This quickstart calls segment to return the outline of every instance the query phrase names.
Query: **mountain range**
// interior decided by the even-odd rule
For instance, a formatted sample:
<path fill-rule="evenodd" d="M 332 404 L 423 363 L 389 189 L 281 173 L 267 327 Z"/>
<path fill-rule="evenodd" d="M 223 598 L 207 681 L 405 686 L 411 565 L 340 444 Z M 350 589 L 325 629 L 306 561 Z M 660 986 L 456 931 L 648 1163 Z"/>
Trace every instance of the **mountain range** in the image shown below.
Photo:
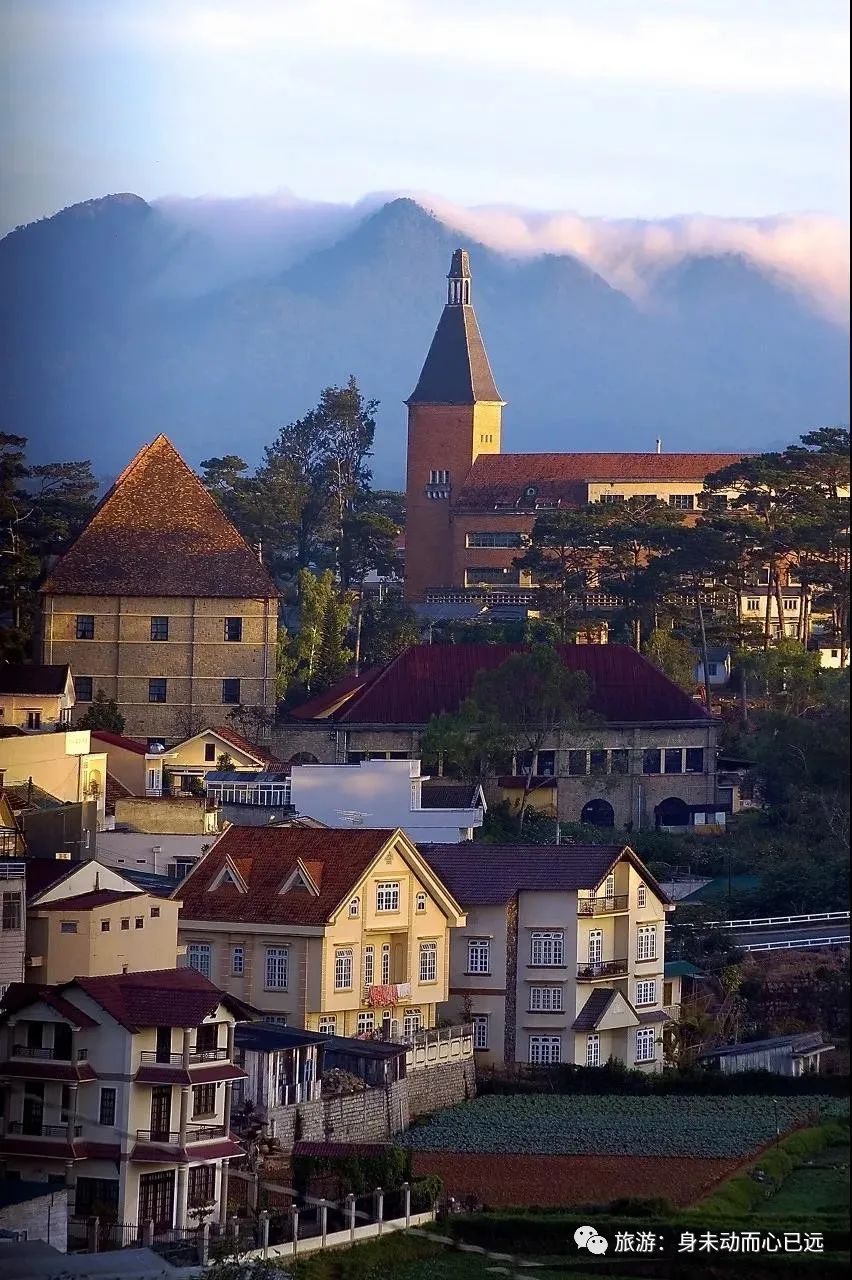
<path fill-rule="evenodd" d="M 142 443 L 163 430 L 193 464 L 213 454 L 237 453 L 255 463 L 279 426 L 312 408 L 322 388 L 355 374 L 365 395 L 380 400 L 373 472 L 379 485 L 403 485 L 406 409 L 445 299 L 445 278 L 452 250 L 464 242 L 471 253 L 474 304 L 505 409 L 504 449 L 529 451 L 650 450 L 659 437 L 665 450 L 780 447 L 809 429 L 846 420 L 848 334 L 788 279 L 738 254 L 687 255 L 654 271 L 639 300 L 615 288 L 578 258 L 563 253 L 517 258 L 465 239 L 411 198 L 392 199 L 342 229 L 336 241 L 245 270 L 225 269 L 215 239 L 135 195 L 120 195 L 86 202 L 14 231 L 0 241 L 0 421 L 4 430 L 27 436 L 34 460 L 90 457 L 98 474 L 115 473 Z"/>

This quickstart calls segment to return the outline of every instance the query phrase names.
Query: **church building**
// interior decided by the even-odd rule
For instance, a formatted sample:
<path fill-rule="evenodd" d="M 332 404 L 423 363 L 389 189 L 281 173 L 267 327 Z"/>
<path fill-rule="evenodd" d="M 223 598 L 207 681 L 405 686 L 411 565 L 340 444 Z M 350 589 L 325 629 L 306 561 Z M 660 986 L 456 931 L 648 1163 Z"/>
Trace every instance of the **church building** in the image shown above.
<path fill-rule="evenodd" d="M 504 403 L 493 376 L 472 303 L 472 281 L 468 251 L 459 248 L 453 255 L 448 278 L 447 300 L 415 389 L 408 400 L 407 520 L 405 597 L 411 602 L 468 601 L 487 596 L 494 603 L 525 603 L 534 584 L 514 565 L 540 513 L 594 502 L 619 503 L 634 497 L 655 497 L 687 513 L 700 507 L 705 476 L 739 460 L 741 455 L 717 453 L 663 453 L 659 444 L 655 453 L 563 453 L 511 454 L 501 452 L 501 422 Z"/>

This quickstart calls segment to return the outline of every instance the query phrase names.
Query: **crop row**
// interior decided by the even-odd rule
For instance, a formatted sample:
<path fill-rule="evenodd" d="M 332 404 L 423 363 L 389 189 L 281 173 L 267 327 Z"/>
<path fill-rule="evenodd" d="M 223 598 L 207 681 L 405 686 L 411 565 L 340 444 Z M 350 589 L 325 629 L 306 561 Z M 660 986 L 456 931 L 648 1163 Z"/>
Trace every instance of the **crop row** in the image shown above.
<path fill-rule="evenodd" d="M 617 1095 L 544 1097 L 540 1095 L 501 1096 L 489 1095 L 434 1114 L 427 1122 L 410 1130 L 404 1140 L 416 1150 L 557 1155 L 616 1155 L 724 1158 L 738 1158 L 771 1141 L 776 1136 L 818 1115 L 824 1118 L 849 1112 L 845 1100 L 812 1097 L 696 1096 L 636 1097 Z"/>

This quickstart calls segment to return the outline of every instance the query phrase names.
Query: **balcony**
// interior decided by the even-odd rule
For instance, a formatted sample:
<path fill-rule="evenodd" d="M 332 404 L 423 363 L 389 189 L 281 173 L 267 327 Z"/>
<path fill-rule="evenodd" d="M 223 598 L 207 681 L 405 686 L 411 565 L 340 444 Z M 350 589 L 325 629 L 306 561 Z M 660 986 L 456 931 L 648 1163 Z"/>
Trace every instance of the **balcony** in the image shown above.
<path fill-rule="evenodd" d="M 615 896 L 578 899 L 578 916 L 595 916 L 628 911 L 628 895 L 615 895 Z"/>
<path fill-rule="evenodd" d="M 59 1058 L 54 1049 L 46 1047 L 32 1047 L 21 1045 L 13 1045 L 12 1056 L 21 1058 L 34 1059 L 41 1061 L 70 1061 L 70 1055 Z"/>
<path fill-rule="evenodd" d="M 152 1065 L 167 1068 L 183 1067 L 184 1061 L 182 1053 L 167 1053 L 155 1051 L 142 1051 L 140 1055 L 140 1063 L 146 1066 Z M 188 1056 L 188 1062 L 190 1066 L 204 1063 L 228 1061 L 228 1049 L 219 1047 L 192 1051 Z"/>
<path fill-rule="evenodd" d="M 628 972 L 628 960 L 625 958 L 606 961 L 597 961 L 578 964 L 577 969 L 577 981 L 594 981 L 626 976 Z"/>
<path fill-rule="evenodd" d="M 42 1137 L 66 1140 L 69 1132 L 69 1124 L 52 1124 L 11 1121 L 7 1127 L 7 1133 L 11 1136 Z M 82 1133 L 82 1124 L 75 1124 L 70 1127 L 71 1136 L 78 1139 Z"/>
<path fill-rule="evenodd" d="M 220 1048 L 201 1049 L 197 1049 L 190 1052 L 189 1057 L 189 1064 L 192 1065 L 210 1062 L 228 1061 L 228 1052 L 227 1048 Z"/>

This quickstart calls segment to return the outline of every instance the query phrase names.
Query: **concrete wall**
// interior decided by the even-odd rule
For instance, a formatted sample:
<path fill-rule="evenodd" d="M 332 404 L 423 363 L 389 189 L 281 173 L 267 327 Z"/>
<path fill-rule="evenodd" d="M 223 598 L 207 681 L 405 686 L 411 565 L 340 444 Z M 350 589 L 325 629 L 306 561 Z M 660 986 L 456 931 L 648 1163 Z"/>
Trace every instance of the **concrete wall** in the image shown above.
<path fill-rule="evenodd" d="M 41 910 L 37 907 L 29 909 L 27 955 L 43 962 L 31 968 L 32 980 L 51 984 L 69 981 L 75 977 L 93 977 L 122 972 L 126 968 L 131 972 L 159 969 L 174 969 L 177 965 L 177 924 L 179 903 L 140 892 L 126 899 L 95 908 L 75 910 L 72 902 L 60 909 Z"/>
<path fill-rule="evenodd" d="M 0 906 L 4 906 L 8 897 L 9 903 L 9 912 L 13 911 L 13 900 L 17 900 L 20 928 L 3 928 L 3 916 L 0 914 L 0 987 L 25 980 L 24 965 L 26 917 L 26 904 L 24 870 L 24 863 L 10 863 L 0 871 L 20 870 L 20 875 L 4 877 L 0 881 Z M 11 923 L 14 918 L 10 913 L 9 918 Z"/>
<path fill-rule="evenodd" d="M 208 809 L 207 803 L 203 798 L 189 797 L 164 797 L 153 798 L 122 797 L 115 802 L 115 825 L 124 825 L 137 832 L 152 834 L 215 835 L 218 829 L 217 811 Z"/>
<path fill-rule="evenodd" d="M 0 770 L 5 773 L 7 784 L 24 782 L 32 777 L 33 783 L 61 801 L 78 802 L 91 798 L 98 802 L 99 825 L 103 826 L 107 755 L 94 748 L 88 729 L 57 733 L 43 733 L 3 739 L 0 743 Z"/>
<path fill-rule="evenodd" d="M 108 831 L 100 833 L 98 840 L 98 860 L 120 871 L 124 868 L 161 874 L 168 874 L 168 867 L 178 859 L 200 858 L 216 838 L 214 833 L 206 836 L 164 833 L 145 833 Z"/>
<path fill-rule="evenodd" d="M 25 1231 L 28 1241 L 43 1241 L 65 1254 L 67 1247 L 68 1194 L 64 1187 L 54 1186 L 49 1189 L 45 1186 L 41 1195 L 34 1188 L 33 1198 L 21 1202 L 0 1207 L 0 1230 Z"/>

